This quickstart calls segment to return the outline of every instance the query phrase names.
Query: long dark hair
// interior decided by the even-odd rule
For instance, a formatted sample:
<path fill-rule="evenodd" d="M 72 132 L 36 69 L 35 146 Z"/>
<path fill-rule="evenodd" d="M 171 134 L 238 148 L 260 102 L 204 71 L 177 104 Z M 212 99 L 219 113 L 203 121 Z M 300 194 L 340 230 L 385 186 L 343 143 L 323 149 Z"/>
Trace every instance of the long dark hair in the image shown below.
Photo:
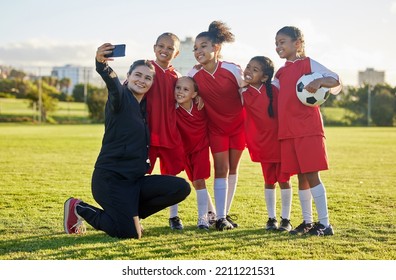
<path fill-rule="evenodd" d="M 259 63 L 261 67 L 264 74 L 268 77 L 265 83 L 266 91 L 268 97 L 270 102 L 268 107 L 267 110 L 270 117 L 273 118 L 274 116 L 273 101 L 272 80 L 274 73 L 274 65 L 272 61 L 267 57 L 263 56 L 256 56 L 251 59 L 251 61 L 255 61 Z"/>

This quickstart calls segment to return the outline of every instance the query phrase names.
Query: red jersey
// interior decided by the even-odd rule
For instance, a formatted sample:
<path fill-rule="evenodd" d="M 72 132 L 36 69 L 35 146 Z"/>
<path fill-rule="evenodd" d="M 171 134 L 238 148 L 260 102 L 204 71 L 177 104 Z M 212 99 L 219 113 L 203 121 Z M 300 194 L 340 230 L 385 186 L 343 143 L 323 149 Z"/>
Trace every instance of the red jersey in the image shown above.
<path fill-rule="evenodd" d="M 146 93 L 147 105 L 147 119 L 150 132 L 151 146 L 156 146 L 168 148 L 174 148 L 181 145 L 181 138 L 176 126 L 176 113 L 174 91 L 175 85 L 177 80 L 180 75 L 171 65 L 168 69 L 164 69 L 158 65 L 155 61 L 151 61 L 155 68 L 155 75 L 153 84 L 149 91 Z"/>
<path fill-rule="evenodd" d="M 324 136 L 324 130 L 322 117 L 319 106 L 311 107 L 305 105 L 300 102 L 296 93 L 296 83 L 301 76 L 312 72 L 318 72 L 325 76 L 331 76 L 338 80 L 339 80 L 338 75 L 324 67 L 324 66 L 307 57 L 293 62 L 287 61 L 284 66 L 279 69 L 275 76 L 274 84 L 278 86 L 279 90 L 278 112 L 279 126 L 279 139 L 295 138 L 300 137 L 318 135 Z"/>
<path fill-rule="evenodd" d="M 186 155 L 188 155 L 201 150 L 205 148 L 209 147 L 209 142 L 207 132 L 207 118 L 205 108 L 201 110 L 197 110 L 197 106 L 194 102 L 192 108 L 190 112 L 178 105 L 176 110 L 177 116 L 177 126 L 179 130 L 183 143 L 184 150 Z"/>
<path fill-rule="evenodd" d="M 215 70 L 212 74 L 202 68 L 198 70 L 192 69 L 188 75 L 194 78 L 198 86 L 199 94 L 202 98 L 204 102 L 208 119 L 208 128 L 210 133 L 216 135 L 228 136 L 243 132 L 244 130 L 244 118 L 241 97 L 239 91 L 242 79 L 242 70 L 238 65 L 231 63 L 219 61 Z"/>
<path fill-rule="evenodd" d="M 274 117 L 270 117 L 268 113 L 268 107 L 270 103 L 270 99 L 267 95 L 266 87 L 263 85 L 258 89 L 249 85 L 242 94 L 246 114 L 245 125 L 245 132 L 247 145 L 251 159 L 255 162 L 280 162 L 280 142 L 278 139 L 278 124 L 277 115 L 278 89 L 274 86 L 272 86 L 273 98 L 272 106 L 274 111 Z"/>

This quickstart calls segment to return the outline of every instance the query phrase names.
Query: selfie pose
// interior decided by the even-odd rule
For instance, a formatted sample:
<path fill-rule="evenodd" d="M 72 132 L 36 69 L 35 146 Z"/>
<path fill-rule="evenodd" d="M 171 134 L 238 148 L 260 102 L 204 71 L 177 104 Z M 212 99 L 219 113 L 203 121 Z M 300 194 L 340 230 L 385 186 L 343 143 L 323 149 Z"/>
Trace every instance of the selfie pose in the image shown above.
<path fill-rule="evenodd" d="M 143 233 L 139 221 L 165 208 L 178 203 L 185 199 L 191 191 L 188 182 L 184 179 L 173 176 L 157 175 L 145 176 L 150 167 L 148 157 L 150 136 L 145 117 L 145 102 L 143 98 L 154 82 L 155 71 L 153 66 L 148 60 L 139 60 L 134 62 L 129 69 L 126 82 L 121 84 L 116 74 L 107 62 L 114 59 L 106 57 L 111 54 L 114 46 L 108 43 L 98 47 L 96 55 L 96 69 L 106 84 L 108 91 L 108 98 L 105 109 L 105 130 L 101 150 L 96 162 L 92 178 L 92 193 L 95 200 L 103 209 L 88 204 L 77 198 L 68 198 L 64 204 L 64 230 L 69 234 L 85 232 L 84 220 L 97 230 L 102 230 L 112 237 L 125 238 L 140 238 Z"/>

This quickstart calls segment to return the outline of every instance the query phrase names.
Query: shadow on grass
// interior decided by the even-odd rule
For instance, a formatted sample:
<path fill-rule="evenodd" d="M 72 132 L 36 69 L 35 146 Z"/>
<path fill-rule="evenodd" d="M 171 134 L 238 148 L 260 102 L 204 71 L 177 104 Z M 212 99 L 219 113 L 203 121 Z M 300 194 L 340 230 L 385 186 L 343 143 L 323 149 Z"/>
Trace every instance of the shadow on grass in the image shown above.
<path fill-rule="evenodd" d="M 0 243 L 0 259 L 27 260 L 31 259 L 50 260 L 122 260 L 190 259 L 258 259 L 260 255 L 246 255 L 244 243 L 250 248 L 254 248 L 259 252 L 264 246 L 289 240 L 291 236 L 278 232 L 268 232 L 263 229 L 238 229 L 220 232 L 213 229 L 207 231 L 199 230 L 194 226 L 190 226 L 181 231 L 173 231 L 166 227 L 155 227 L 145 228 L 143 238 L 139 240 L 133 239 L 123 239 L 113 238 L 100 231 L 89 228 L 89 232 L 84 235 L 67 235 L 63 233 L 46 234 L 12 238 Z"/>

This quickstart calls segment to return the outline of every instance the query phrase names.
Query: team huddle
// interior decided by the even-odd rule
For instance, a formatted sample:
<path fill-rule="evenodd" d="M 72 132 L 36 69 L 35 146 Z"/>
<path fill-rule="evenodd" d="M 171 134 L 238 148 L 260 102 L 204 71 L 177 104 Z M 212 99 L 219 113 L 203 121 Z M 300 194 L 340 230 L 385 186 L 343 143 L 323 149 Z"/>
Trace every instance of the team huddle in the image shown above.
<path fill-rule="evenodd" d="M 328 169 L 323 123 L 319 106 L 308 106 L 300 101 L 296 93 L 296 84 L 302 76 L 313 72 L 321 75 L 304 85 L 303 90 L 313 94 L 321 88 L 329 88 L 332 94 L 340 93 L 341 87 L 339 76 L 312 59 L 305 56 L 303 35 L 297 27 L 287 26 L 278 31 L 275 38 L 277 54 L 287 62 L 275 74 L 273 62 L 266 56 L 254 56 L 243 70 L 237 64 L 220 60 L 222 44 L 234 41 L 234 36 L 227 25 L 219 21 L 210 23 L 209 30 L 196 35 L 193 52 L 198 64 L 191 69 L 187 76 L 181 76 L 171 65 L 172 60 L 178 55 L 180 42 L 177 36 L 172 33 L 161 34 L 154 45 L 155 61 L 138 60 L 129 68 L 126 81 L 122 84 L 107 62 L 113 60 L 109 56 L 114 46 L 108 43 L 99 47 L 96 54 L 96 69 L 106 83 L 108 95 L 105 112 L 105 131 L 92 178 L 92 193 L 95 200 L 103 209 L 98 208 L 73 197 L 67 199 L 64 205 L 64 228 L 66 233 L 81 233 L 85 231 L 84 220 L 96 229 L 118 238 L 140 238 L 143 230 L 140 220 L 169 207 L 169 225 L 172 230 L 183 230 L 183 224 L 178 212 L 178 206 L 190 193 L 189 183 L 177 176 L 181 171 L 185 171 L 196 192 L 198 215 L 197 228 L 207 230 L 212 226 L 221 231 L 238 227 L 231 210 L 238 182 L 238 170 L 243 150 L 247 147 L 252 161 L 260 163 L 264 180 L 264 193 L 268 216 L 266 229 L 285 231 L 291 234 L 333 235 L 334 231 L 329 219 L 325 186 L 319 177 L 319 171 Z M 290 176 L 298 176 L 298 191 L 303 221 L 294 229 L 290 222 L 292 195 Z M 214 204 L 206 184 L 211 169 L 210 154 L 213 160 L 214 182 L 213 190 Z M 276 215 L 276 187 L 277 182 L 281 188 L 281 215 L 279 221 Z M 151 175 L 158 158 L 161 175 Z M 314 222 L 312 207 L 312 199 L 316 206 L 318 222 Z"/>

